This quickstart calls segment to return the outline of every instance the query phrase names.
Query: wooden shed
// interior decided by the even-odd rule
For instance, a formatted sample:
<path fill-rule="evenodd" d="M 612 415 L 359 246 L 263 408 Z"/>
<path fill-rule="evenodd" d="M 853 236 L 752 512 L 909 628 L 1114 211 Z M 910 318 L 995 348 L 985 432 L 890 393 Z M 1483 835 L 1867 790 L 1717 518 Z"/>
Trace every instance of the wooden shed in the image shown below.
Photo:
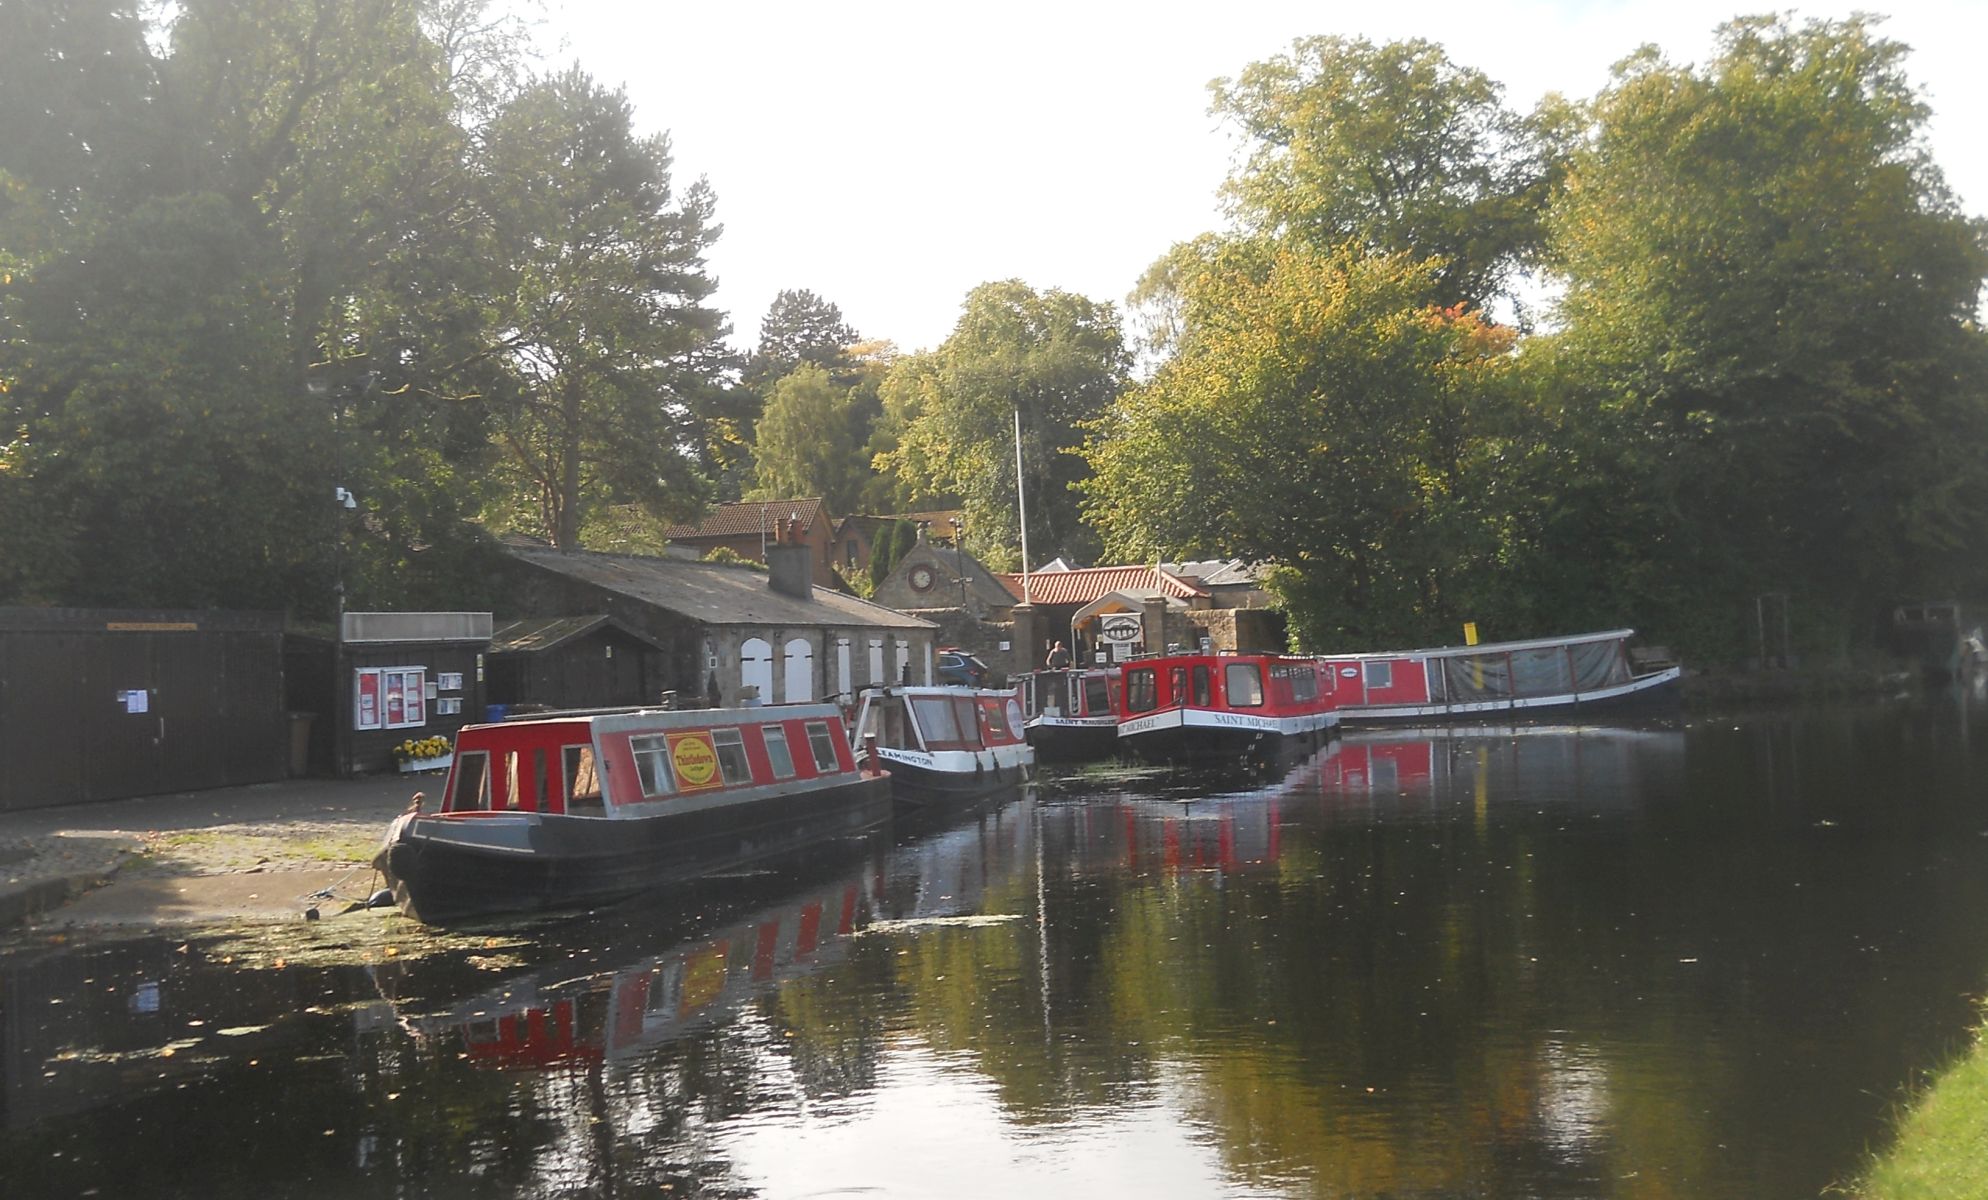
<path fill-rule="evenodd" d="M 611 616 L 603 615 L 525 619 L 510 622 L 496 629 L 490 646 L 488 696 L 492 706 L 577 709 L 660 704 L 665 698 L 665 646 Z"/>
<path fill-rule="evenodd" d="M 285 705 L 282 614 L 251 612 L 0 608 L 0 792 L 0 811 L 264 782 L 285 777 L 289 762 L 290 725 Z"/>
<path fill-rule="evenodd" d="M 344 614 L 341 639 L 336 646 L 339 724 L 334 768 L 339 775 L 395 771 L 394 745 L 436 736 L 451 738 L 463 725 L 485 719 L 485 658 L 492 632 L 492 614 L 485 612 L 369 612 Z"/>

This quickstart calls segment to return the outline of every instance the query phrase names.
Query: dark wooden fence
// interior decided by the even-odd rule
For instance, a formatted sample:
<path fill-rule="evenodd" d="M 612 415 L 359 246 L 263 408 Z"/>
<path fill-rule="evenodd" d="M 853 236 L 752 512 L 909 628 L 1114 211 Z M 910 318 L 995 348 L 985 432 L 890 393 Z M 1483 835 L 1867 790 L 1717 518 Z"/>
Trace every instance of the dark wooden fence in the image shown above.
<path fill-rule="evenodd" d="M 0 608 L 0 811 L 262 782 L 285 777 L 289 763 L 289 721 L 285 704 L 281 614 L 207 611 L 186 612 Z"/>

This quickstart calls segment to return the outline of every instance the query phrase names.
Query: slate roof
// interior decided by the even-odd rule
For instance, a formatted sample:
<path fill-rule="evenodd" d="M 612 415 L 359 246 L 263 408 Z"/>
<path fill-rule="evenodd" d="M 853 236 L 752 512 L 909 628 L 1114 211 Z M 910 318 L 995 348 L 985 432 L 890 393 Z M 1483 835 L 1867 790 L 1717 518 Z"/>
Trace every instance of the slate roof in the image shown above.
<path fill-rule="evenodd" d="M 1177 575 L 1191 577 L 1205 586 L 1257 585 L 1261 571 L 1252 567 L 1239 558 L 1161 564 L 1162 568 Z"/>
<path fill-rule="evenodd" d="M 548 650 L 603 626 L 609 626 L 652 647 L 661 648 L 653 639 L 616 621 L 608 615 L 528 619 L 509 622 L 493 631 L 490 649 L 492 654 L 537 652 Z"/>
<path fill-rule="evenodd" d="M 1145 589 L 1157 589 L 1159 593 L 1181 600 L 1209 595 L 1206 591 L 1166 571 L 1149 566 L 1121 566 L 1088 568 L 1031 573 L 1028 580 L 1029 599 L 1034 603 L 1051 605 L 1088 604 L 1106 595 Z M 1016 572 L 1000 576 L 1018 599 L 1023 595 L 1022 576 Z"/>
<path fill-rule="evenodd" d="M 812 498 L 722 503 L 698 525 L 679 524 L 662 531 L 667 538 L 678 541 L 713 538 L 728 538 L 759 534 L 763 531 L 772 539 L 779 522 L 787 521 L 798 514 L 801 530 L 812 528 L 822 509 L 821 497 Z"/>
<path fill-rule="evenodd" d="M 584 551 L 562 552 L 547 546 L 507 541 L 505 550 L 521 561 L 713 626 L 792 625 L 927 629 L 933 624 L 851 596 L 818 587 L 807 600 L 772 590 L 767 572 L 740 566 L 636 555 L 608 554 Z"/>

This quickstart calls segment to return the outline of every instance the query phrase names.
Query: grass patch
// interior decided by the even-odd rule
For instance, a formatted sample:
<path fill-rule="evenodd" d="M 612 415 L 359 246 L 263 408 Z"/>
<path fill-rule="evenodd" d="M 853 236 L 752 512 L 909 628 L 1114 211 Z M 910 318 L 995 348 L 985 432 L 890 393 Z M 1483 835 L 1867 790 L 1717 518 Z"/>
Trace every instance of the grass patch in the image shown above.
<path fill-rule="evenodd" d="M 1869 1200 L 1959 1200 L 1988 1197 L 1988 1044 L 1978 1028 L 1971 1049 L 1941 1074 L 1928 1089 L 1918 1095 L 1899 1120 L 1895 1142 L 1847 1192 Z"/>
<path fill-rule="evenodd" d="M 308 835 L 253 833 L 223 828 L 151 834 L 145 838 L 145 858 L 150 866 L 163 870 L 179 870 L 202 874 L 242 871 L 261 865 L 312 866 L 370 862 L 380 844 L 377 830 L 320 831 Z"/>

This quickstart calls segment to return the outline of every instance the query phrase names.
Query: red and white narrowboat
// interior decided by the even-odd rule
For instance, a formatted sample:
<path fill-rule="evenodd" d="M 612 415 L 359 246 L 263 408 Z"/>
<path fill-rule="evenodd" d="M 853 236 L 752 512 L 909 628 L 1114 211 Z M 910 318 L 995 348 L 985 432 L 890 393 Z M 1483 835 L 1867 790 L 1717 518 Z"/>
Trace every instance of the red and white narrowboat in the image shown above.
<path fill-rule="evenodd" d="M 1349 725 L 1452 720 L 1503 720 L 1577 711 L 1613 711 L 1676 702 L 1680 667 L 1673 663 L 1640 670 L 1628 651 L 1634 630 L 1622 629 L 1573 636 L 1406 651 L 1323 656 L 1333 674 L 1342 720 Z"/>
<path fill-rule="evenodd" d="M 390 827 L 377 862 L 403 911 L 425 921 L 613 900 L 659 886 L 772 860 L 883 824 L 891 814 L 889 776 L 875 764 L 858 769 L 837 707 L 816 704 L 736 709 L 559 714 L 466 727 L 459 732 L 439 811 L 405 813 Z"/>
<path fill-rule="evenodd" d="M 1117 733 L 1122 672 L 1118 666 L 1069 669 L 1048 669 L 1028 672 L 1016 678 L 1024 717 L 1026 738 L 1040 762 L 1085 762 L 1112 758 L 1119 750 Z"/>
<path fill-rule="evenodd" d="M 1338 723 L 1331 675 L 1315 659 L 1278 655 L 1194 653 L 1135 660 L 1124 665 L 1117 735 L 1124 751 L 1142 760 L 1181 765 L 1273 760 L 1293 751 L 1317 747 Z"/>
<path fill-rule="evenodd" d="M 1034 777 L 1036 756 L 1026 740 L 1020 703 L 1015 692 L 943 686 L 890 686 L 864 689 L 854 726 L 860 762 L 889 771 L 894 802 L 900 811 L 966 803 L 1018 785 Z"/>

